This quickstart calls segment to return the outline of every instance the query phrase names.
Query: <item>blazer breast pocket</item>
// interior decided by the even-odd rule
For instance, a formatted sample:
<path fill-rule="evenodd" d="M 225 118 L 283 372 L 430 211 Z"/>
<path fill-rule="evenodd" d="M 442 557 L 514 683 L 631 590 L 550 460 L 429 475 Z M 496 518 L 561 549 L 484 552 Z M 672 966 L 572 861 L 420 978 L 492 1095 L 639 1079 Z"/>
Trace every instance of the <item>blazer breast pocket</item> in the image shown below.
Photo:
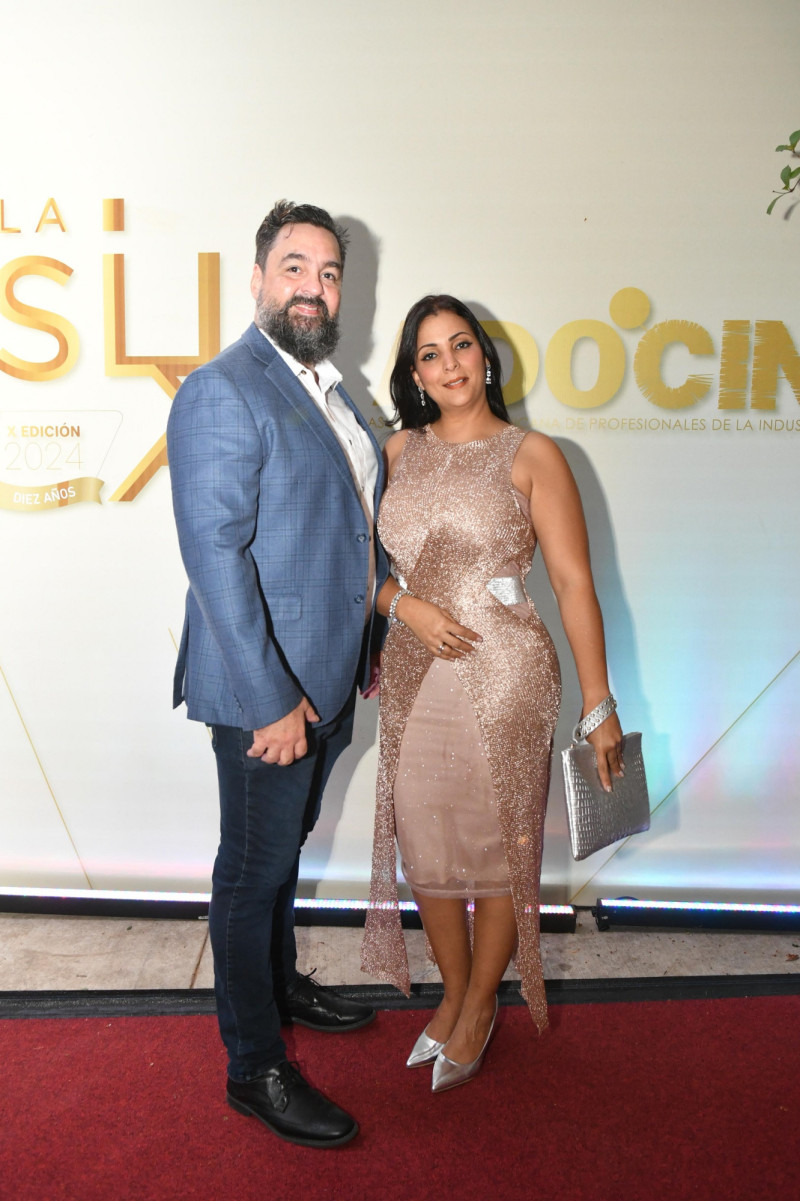
<path fill-rule="evenodd" d="M 300 620 L 302 613 L 302 597 L 297 594 L 272 594 L 265 598 L 270 615 L 274 623 L 280 623 Z"/>

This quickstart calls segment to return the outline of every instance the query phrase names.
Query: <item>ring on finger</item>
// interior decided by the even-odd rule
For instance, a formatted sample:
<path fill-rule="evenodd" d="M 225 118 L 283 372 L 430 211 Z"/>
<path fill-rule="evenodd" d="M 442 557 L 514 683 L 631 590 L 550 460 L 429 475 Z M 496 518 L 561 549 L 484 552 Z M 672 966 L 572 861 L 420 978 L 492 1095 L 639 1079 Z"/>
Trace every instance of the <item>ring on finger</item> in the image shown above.
<path fill-rule="evenodd" d="M 445 644 L 442 642 L 438 648 L 437 651 L 438 654 L 443 654 L 445 648 Z"/>

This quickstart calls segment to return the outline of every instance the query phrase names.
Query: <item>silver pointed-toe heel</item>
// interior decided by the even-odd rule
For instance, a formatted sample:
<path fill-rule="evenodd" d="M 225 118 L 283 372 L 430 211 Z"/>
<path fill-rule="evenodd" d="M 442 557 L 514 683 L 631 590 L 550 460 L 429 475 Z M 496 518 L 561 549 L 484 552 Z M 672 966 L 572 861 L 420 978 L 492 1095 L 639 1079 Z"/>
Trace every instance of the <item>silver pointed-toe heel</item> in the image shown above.
<path fill-rule="evenodd" d="M 495 1011 L 484 1044 L 478 1056 L 471 1062 L 464 1064 L 448 1059 L 441 1051 L 438 1055 L 434 1064 L 432 1082 L 432 1092 L 440 1092 L 455 1087 L 466 1082 L 474 1077 L 480 1069 L 490 1040 L 493 1033 L 498 1011 L 498 1002 L 496 998 Z"/>
<path fill-rule="evenodd" d="M 407 1067 L 411 1068 L 425 1065 L 434 1061 L 446 1043 L 431 1039 L 425 1030 L 418 1038 L 406 1063 Z"/>

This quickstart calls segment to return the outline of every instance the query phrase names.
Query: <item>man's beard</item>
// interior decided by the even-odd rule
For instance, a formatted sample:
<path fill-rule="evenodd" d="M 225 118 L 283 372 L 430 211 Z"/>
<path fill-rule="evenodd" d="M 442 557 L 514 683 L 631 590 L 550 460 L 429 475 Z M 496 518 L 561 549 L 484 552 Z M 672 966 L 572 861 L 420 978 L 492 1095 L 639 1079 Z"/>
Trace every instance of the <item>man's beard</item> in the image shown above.
<path fill-rule="evenodd" d="M 306 366 L 313 366 L 330 357 L 338 344 L 339 336 L 338 317 L 331 317 L 326 304 L 321 298 L 295 296 L 281 308 L 269 303 L 260 295 L 257 300 L 256 323 L 284 351 Z M 308 318 L 291 314 L 292 307 L 300 302 L 306 306 L 316 305 L 319 311 L 319 318 L 308 325 Z"/>

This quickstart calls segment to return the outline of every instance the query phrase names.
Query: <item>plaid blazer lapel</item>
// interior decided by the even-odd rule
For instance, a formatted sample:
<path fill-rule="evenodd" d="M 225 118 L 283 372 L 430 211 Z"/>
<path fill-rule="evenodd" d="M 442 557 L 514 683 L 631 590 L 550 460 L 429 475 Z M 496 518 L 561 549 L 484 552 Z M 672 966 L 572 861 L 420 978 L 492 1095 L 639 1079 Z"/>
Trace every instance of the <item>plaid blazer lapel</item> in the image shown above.
<path fill-rule="evenodd" d="M 352 485 L 353 481 L 352 473 L 344 450 L 328 422 L 317 405 L 292 371 L 263 335 L 253 324 L 244 336 L 254 356 L 264 363 L 265 375 L 271 384 L 309 426 L 325 450 L 331 457 L 343 478 Z"/>

